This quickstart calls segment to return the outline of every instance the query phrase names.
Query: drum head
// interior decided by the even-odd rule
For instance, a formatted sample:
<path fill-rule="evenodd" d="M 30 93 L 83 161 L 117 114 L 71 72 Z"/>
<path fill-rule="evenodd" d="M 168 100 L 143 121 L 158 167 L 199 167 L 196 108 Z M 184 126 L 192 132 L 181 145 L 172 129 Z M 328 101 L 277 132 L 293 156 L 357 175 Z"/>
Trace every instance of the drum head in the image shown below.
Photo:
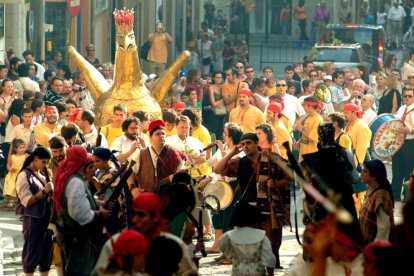
<path fill-rule="evenodd" d="M 205 199 L 205 202 L 211 206 L 212 208 L 216 209 L 218 208 L 216 200 L 212 197 L 216 197 L 220 203 L 220 210 L 228 207 L 232 201 L 233 197 L 233 191 L 231 187 L 227 182 L 220 180 L 218 181 L 207 184 L 204 190 L 203 195 Z"/>
<path fill-rule="evenodd" d="M 397 129 L 400 128 L 405 127 L 404 123 L 393 115 L 391 114 L 382 114 L 373 120 L 369 126 L 372 132 L 371 147 L 375 154 L 382 158 L 389 157 L 393 155 L 401 148 L 405 141 L 406 134 L 397 132 Z"/>

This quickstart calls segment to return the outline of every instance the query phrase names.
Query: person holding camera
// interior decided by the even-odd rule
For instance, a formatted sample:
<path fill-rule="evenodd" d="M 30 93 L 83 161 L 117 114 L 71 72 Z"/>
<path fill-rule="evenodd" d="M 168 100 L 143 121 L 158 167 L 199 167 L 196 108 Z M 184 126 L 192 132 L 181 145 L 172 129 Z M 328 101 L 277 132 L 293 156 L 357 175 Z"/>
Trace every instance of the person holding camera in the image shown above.
<path fill-rule="evenodd" d="M 92 109 L 93 111 L 94 106 L 94 102 L 90 93 L 85 86 L 85 82 L 83 77 L 79 70 L 77 71 L 72 74 L 73 81 L 72 86 L 72 91 L 74 92 L 74 96 L 71 98 L 74 100 L 78 103 L 78 107 L 79 107 L 86 109 Z"/>
<path fill-rule="evenodd" d="M 172 41 L 172 37 L 166 31 L 162 22 L 158 22 L 156 25 L 156 32 L 149 35 L 149 40 L 151 47 L 148 53 L 148 60 L 150 64 L 150 73 L 154 74 L 159 75 L 165 70 L 168 57 L 168 51 L 167 47 Z"/>

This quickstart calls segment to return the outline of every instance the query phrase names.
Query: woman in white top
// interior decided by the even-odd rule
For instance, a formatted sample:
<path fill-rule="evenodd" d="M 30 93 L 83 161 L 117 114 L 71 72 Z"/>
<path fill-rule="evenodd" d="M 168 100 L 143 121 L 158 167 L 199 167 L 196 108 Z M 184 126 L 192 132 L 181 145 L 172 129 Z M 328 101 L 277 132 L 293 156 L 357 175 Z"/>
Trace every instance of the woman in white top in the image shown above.
<path fill-rule="evenodd" d="M 209 38 L 208 34 L 203 32 L 200 39 L 198 40 L 197 49 L 198 54 L 201 59 L 202 70 L 202 74 L 209 74 L 210 72 L 210 67 L 212 63 L 216 61 L 215 51 L 213 42 Z"/>

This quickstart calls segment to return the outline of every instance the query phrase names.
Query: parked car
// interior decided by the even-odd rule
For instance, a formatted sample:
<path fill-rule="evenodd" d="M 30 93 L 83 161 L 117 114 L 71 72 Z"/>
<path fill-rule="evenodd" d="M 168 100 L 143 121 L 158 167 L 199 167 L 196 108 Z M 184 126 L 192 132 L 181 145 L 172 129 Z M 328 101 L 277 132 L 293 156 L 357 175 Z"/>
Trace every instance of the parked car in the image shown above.
<path fill-rule="evenodd" d="M 354 24 L 328 24 L 325 31 L 323 32 L 322 37 L 318 44 L 324 45 L 325 44 L 352 44 L 359 43 L 367 54 L 370 61 L 373 58 L 385 58 L 387 49 L 387 44 L 385 31 L 383 27 L 378 25 Z"/>
<path fill-rule="evenodd" d="M 343 44 L 339 45 L 331 44 L 323 44 L 325 45 L 316 44 L 312 49 L 306 59 L 313 62 L 315 66 L 316 65 L 322 66 L 324 63 L 329 61 L 334 63 L 337 68 L 345 67 L 352 68 L 358 68 L 361 72 L 364 79 L 368 76 L 371 64 L 368 60 L 367 55 L 360 45 L 357 43 L 355 44 Z"/>

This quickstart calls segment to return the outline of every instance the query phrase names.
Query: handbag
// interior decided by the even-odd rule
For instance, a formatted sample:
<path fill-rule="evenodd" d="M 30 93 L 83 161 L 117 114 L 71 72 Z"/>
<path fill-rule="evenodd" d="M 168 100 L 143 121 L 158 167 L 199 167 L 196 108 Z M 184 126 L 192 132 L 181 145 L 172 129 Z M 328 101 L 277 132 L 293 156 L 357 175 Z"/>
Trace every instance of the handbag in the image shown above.
<path fill-rule="evenodd" d="M 141 59 L 148 61 L 148 54 L 151 47 L 151 45 L 149 41 L 146 41 L 140 48 L 140 50 L 139 55 Z"/>
<path fill-rule="evenodd" d="M 204 66 L 205 65 L 209 65 L 211 62 L 211 58 L 209 57 L 207 58 L 203 58 L 202 62 Z"/>
<path fill-rule="evenodd" d="M 212 107 L 212 108 L 214 115 L 220 116 L 225 115 L 227 114 L 227 110 L 225 106 L 223 105 L 216 107 Z"/>

